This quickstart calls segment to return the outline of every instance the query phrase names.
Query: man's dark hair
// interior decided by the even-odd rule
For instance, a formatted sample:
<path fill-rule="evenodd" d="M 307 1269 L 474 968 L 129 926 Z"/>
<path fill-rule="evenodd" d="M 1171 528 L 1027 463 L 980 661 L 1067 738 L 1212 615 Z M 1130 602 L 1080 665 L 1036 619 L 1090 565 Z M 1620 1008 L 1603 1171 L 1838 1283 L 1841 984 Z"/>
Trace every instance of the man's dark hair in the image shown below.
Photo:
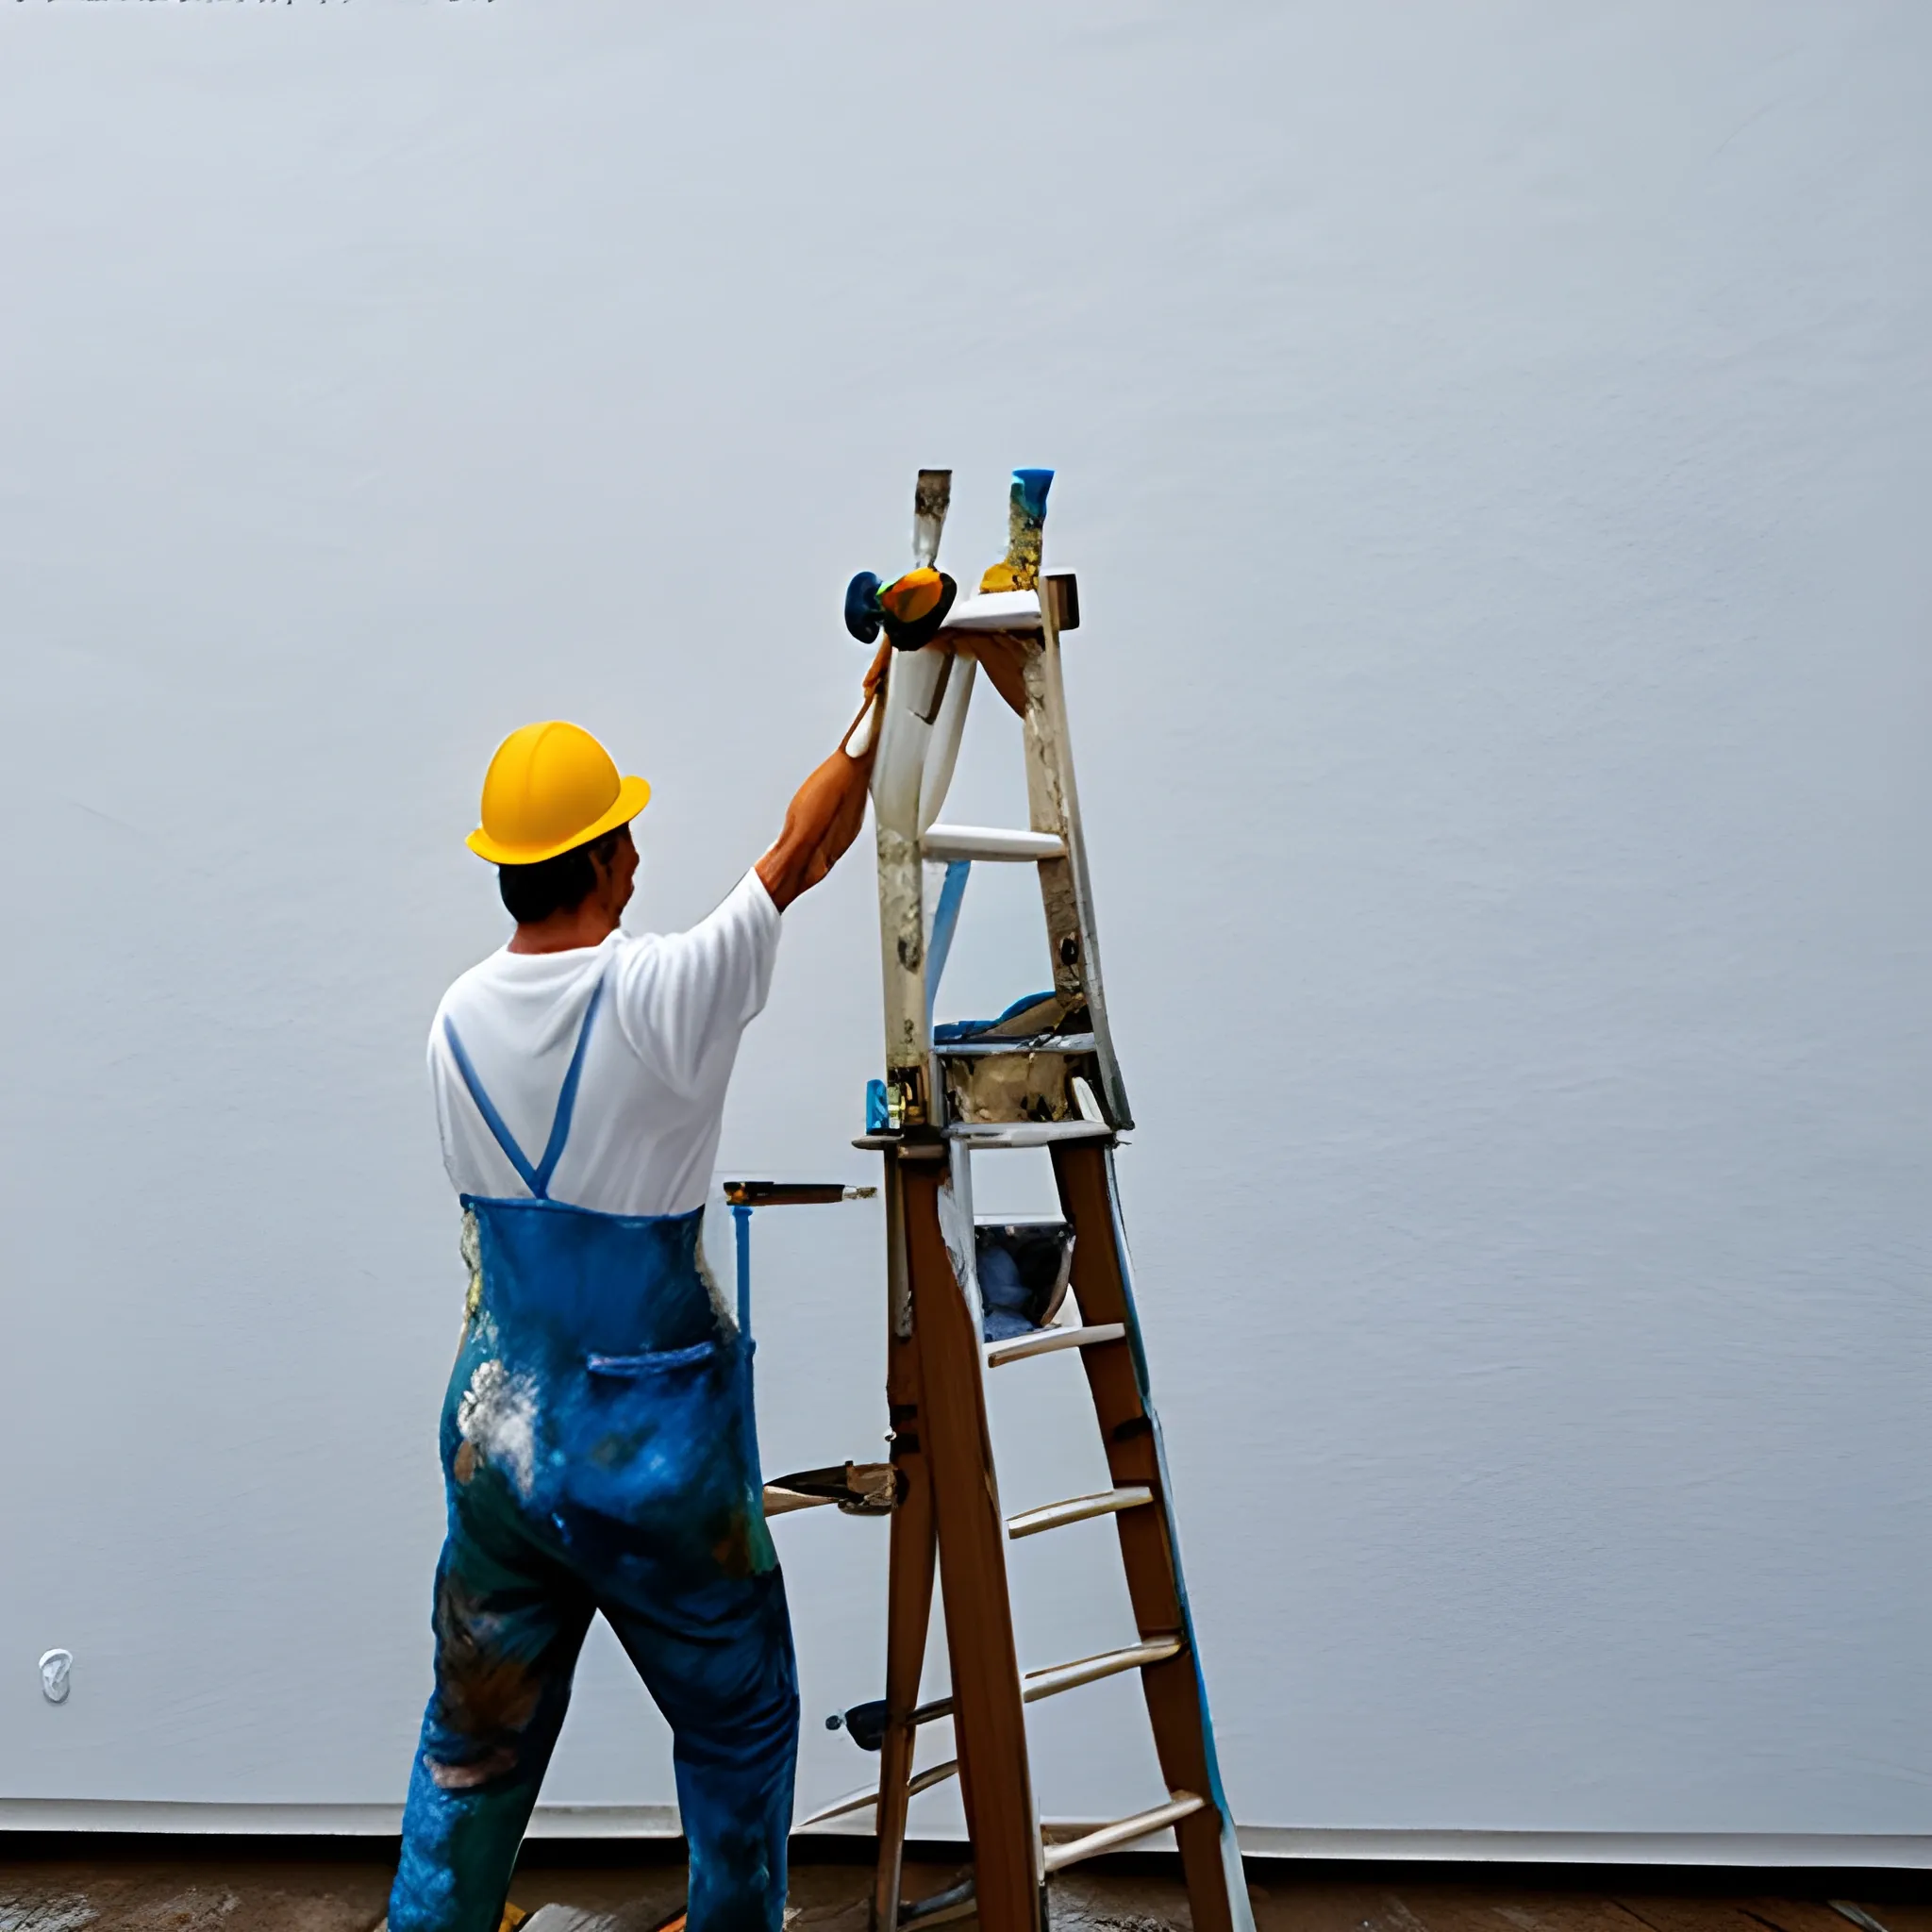
<path fill-rule="evenodd" d="M 536 864 L 499 866 L 499 890 L 505 907 L 518 924 L 539 923 L 558 912 L 575 908 L 594 890 L 597 881 L 592 859 L 611 860 L 620 834 L 615 830 Z"/>

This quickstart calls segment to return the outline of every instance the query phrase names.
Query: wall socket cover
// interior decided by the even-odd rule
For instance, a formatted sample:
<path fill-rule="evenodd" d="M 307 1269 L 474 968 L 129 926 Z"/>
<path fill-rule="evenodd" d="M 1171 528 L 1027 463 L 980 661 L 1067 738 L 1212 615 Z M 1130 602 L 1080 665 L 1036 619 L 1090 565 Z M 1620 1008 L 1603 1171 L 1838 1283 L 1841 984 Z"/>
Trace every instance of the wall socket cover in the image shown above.
<path fill-rule="evenodd" d="M 48 1701 L 58 1704 L 65 1701 L 70 1693 L 73 1655 L 65 1649 L 51 1649 L 40 1657 L 39 1667 L 43 1692 Z"/>

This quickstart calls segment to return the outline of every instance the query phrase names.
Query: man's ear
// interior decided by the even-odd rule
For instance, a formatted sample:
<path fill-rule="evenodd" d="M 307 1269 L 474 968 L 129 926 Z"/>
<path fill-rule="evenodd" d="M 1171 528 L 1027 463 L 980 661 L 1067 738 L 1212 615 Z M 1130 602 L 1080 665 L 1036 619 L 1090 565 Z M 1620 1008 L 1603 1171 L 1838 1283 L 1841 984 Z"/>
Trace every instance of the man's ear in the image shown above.
<path fill-rule="evenodd" d="M 600 894 L 608 894 L 615 889 L 618 859 L 622 841 L 614 837 L 603 850 L 591 852 L 591 860 Z"/>

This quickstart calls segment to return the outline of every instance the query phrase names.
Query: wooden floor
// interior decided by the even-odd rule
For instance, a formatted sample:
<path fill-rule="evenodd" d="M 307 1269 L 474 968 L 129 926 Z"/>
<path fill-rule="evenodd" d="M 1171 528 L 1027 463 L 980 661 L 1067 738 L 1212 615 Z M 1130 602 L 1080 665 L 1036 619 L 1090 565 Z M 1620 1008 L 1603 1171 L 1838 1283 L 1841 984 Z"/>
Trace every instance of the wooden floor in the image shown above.
<path fill-rule="evenodd" d="M 1904 1874 L 1878 1881 L 1781 1887 L 1767 1874 L 1657 1874 L 1444 1873 L 1443 1868 L 1314 1868 L 1279 1864 L 1257 1866 L 1251 1883 L 1258 1932 L 1932 1932 L 1932 1889 Z M 145 1851 L 78 1860 L 70 1845 L 31 1857 L 0 1848 L 0 1932 L 373 1932 L 383 1918 L 391 1867 L 375 1859 L 286 1860 L 258 1852 L 215 1857 L 203 1846 L 163 1859 Z M 523 1932 L 652 1932 L 682 1901 L 683 1869 L 667 1861 L 582 1867 L 545 1860 L 520 1873 L 512 1896 L 529 1914 Z M 1179 1881 L 1158 1871 L 1088 1868 L 1055 1880 L 1051 1910 L 1054 1932 L 1188 1932 L 1189 1918 Z M 867 1871 L 850 1864 L 805 1864 L 794 1869 L 789 1932 L 865 1932 Z M 936 1891 L 954 1875 L 945 1866 L 908 1870 L 908 1893 Z"/>

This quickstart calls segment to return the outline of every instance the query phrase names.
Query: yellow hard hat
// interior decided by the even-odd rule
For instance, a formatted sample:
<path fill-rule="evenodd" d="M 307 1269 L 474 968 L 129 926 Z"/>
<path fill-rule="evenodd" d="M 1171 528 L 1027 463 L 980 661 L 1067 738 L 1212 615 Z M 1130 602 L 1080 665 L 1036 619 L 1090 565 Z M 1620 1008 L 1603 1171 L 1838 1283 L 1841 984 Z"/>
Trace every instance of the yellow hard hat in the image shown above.
<path fill-rule="evenodd" d="M 523 726 L 504 741 L 491 759 L 482 789 L 481 825 L 467 838 L 471 851 L 499 865 L 532 865 L 588 842 L 632 820 L 647 805 L 652 788 L 641 776 L 623 777 L 604 746 L 587 731 L 568 722 L 549 721 Z"/>

